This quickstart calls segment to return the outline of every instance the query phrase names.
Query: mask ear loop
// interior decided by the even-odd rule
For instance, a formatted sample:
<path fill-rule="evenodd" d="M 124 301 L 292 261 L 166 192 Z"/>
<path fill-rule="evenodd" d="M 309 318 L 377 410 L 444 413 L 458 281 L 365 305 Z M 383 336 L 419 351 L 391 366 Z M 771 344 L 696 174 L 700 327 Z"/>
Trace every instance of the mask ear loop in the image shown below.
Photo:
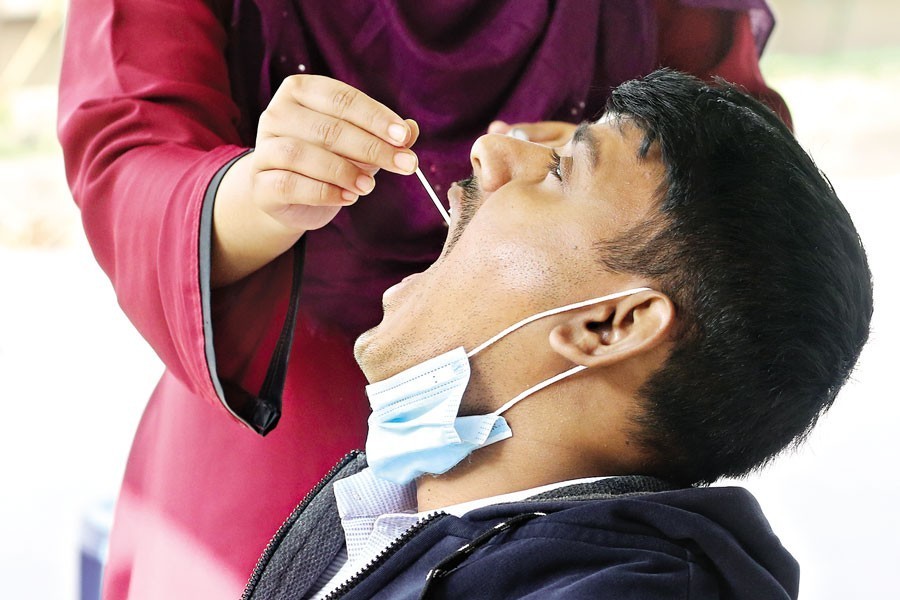
<path fill-rule="evenodd" d="M 651 288 L 642 287 L 628 290 L 601 297 L 563 306 L 538 313 L 516 323 L 508 327 L 467 353 L 467 357 L 470 358 L 512 332 L 532 322 L 545 317 L 593 305 L 631 295 L 644 291 L 651 291 Z M 576 366 L 556 375 L 525 390 L 491 413 L 498 416 L 525 398 L 561 380 L 587 369 L 585 365 L 576 365 Z"/>
<path fill-rule="evenodd" d="M 556 375 L 527 389 L 491 413 L 497 416 L 501 415 L 510 408 L 522 400 L 535 393 L 561 380 L 587 369 L 589 367 L 582 365 L 577 366 Z"/>
<path fill-rule="evenodd" d="M 651 288 L 641 287 L 619 292 L 605 296 L 575 303 L 541 312 L 526 318 L 508 327 L 468 352 L 466 356 L 470 358 L 507 335 L 524 326 L 545 317 L 601 303 L 607 301 L 635 294 L 644 291 L 651 291 Z"/>

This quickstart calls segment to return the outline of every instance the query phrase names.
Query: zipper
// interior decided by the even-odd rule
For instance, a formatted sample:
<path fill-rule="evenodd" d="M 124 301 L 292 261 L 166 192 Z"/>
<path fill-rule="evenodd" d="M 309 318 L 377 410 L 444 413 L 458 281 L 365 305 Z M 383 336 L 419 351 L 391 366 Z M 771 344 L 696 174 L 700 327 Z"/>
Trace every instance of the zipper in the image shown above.
<path fill-rule="evenodd" d="M 262 575 L 264 570 L 278 546 L 298 517 L 307 507 L 312 500 L 336 474 L 360 454 L 360 450 L 354 450 L 345 455 L 304 497 L 287 518 L 279 527 L 267 544 L 254 569 L 242 595 L 240 600 L 249 600 Z"/>
<path fill-rule="evenodd" d="M 336 600 L 346 595 L 373 571 L 394 555 L 398 550 L 426 527 L 448 515 L 445 511 L 431 513 L 414 524 L 386 548 L 383 550 L 364 567 L 349 579 L 327 595 L 324 600 Z"/>

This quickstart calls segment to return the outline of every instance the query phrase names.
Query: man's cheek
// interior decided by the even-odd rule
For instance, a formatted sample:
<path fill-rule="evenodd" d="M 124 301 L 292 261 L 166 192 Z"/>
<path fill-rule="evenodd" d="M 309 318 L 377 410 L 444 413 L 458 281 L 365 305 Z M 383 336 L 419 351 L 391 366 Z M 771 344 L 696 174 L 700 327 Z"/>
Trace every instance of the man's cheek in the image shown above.
<path fill-rule="evenodd" d="M 554 263 L 554 257 L 545 249 L 523 243 L 523 239 L 520 237 L 516 239 L 493 240 L 491 245 L 483 245 L 485 249 L 477 255 L 478 272 L 483 281 L 493 289 L 506 294 L 524 294 L 529 295 L 553 285 L 558 270 Z"/>

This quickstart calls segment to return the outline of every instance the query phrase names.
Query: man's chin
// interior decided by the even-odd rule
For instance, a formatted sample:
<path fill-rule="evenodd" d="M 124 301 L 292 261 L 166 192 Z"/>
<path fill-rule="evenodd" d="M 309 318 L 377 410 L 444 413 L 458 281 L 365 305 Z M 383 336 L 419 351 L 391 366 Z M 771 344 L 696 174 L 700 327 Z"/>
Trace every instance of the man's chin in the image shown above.
<path fill-rule="evenodd" d="M 357 363 L 369 382 L 378 381 L 373 376 L 373 366 L 375 363 L 373 358 L 375 342 L 374 341 L 377 336 L 378 325 L 361 334 L 356 340 L 354 344 L 354 356 Z"/>

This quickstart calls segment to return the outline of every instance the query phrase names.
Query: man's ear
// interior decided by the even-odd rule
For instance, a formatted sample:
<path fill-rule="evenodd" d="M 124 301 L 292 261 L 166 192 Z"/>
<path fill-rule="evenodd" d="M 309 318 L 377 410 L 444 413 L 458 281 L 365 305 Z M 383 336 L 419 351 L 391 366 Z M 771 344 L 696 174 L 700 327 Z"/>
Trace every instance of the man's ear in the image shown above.
<path fill-rule="evenodd" d="M 670 298 L 660 292 L 649 290 L 572 312 L 569 319 L 553 328 L 549 335 L 549 343 L 553 350 L 573 363 L 586 366 L 608 366 L 650 350 L 666 340 L 675 322 L 675 307 Z"/>

